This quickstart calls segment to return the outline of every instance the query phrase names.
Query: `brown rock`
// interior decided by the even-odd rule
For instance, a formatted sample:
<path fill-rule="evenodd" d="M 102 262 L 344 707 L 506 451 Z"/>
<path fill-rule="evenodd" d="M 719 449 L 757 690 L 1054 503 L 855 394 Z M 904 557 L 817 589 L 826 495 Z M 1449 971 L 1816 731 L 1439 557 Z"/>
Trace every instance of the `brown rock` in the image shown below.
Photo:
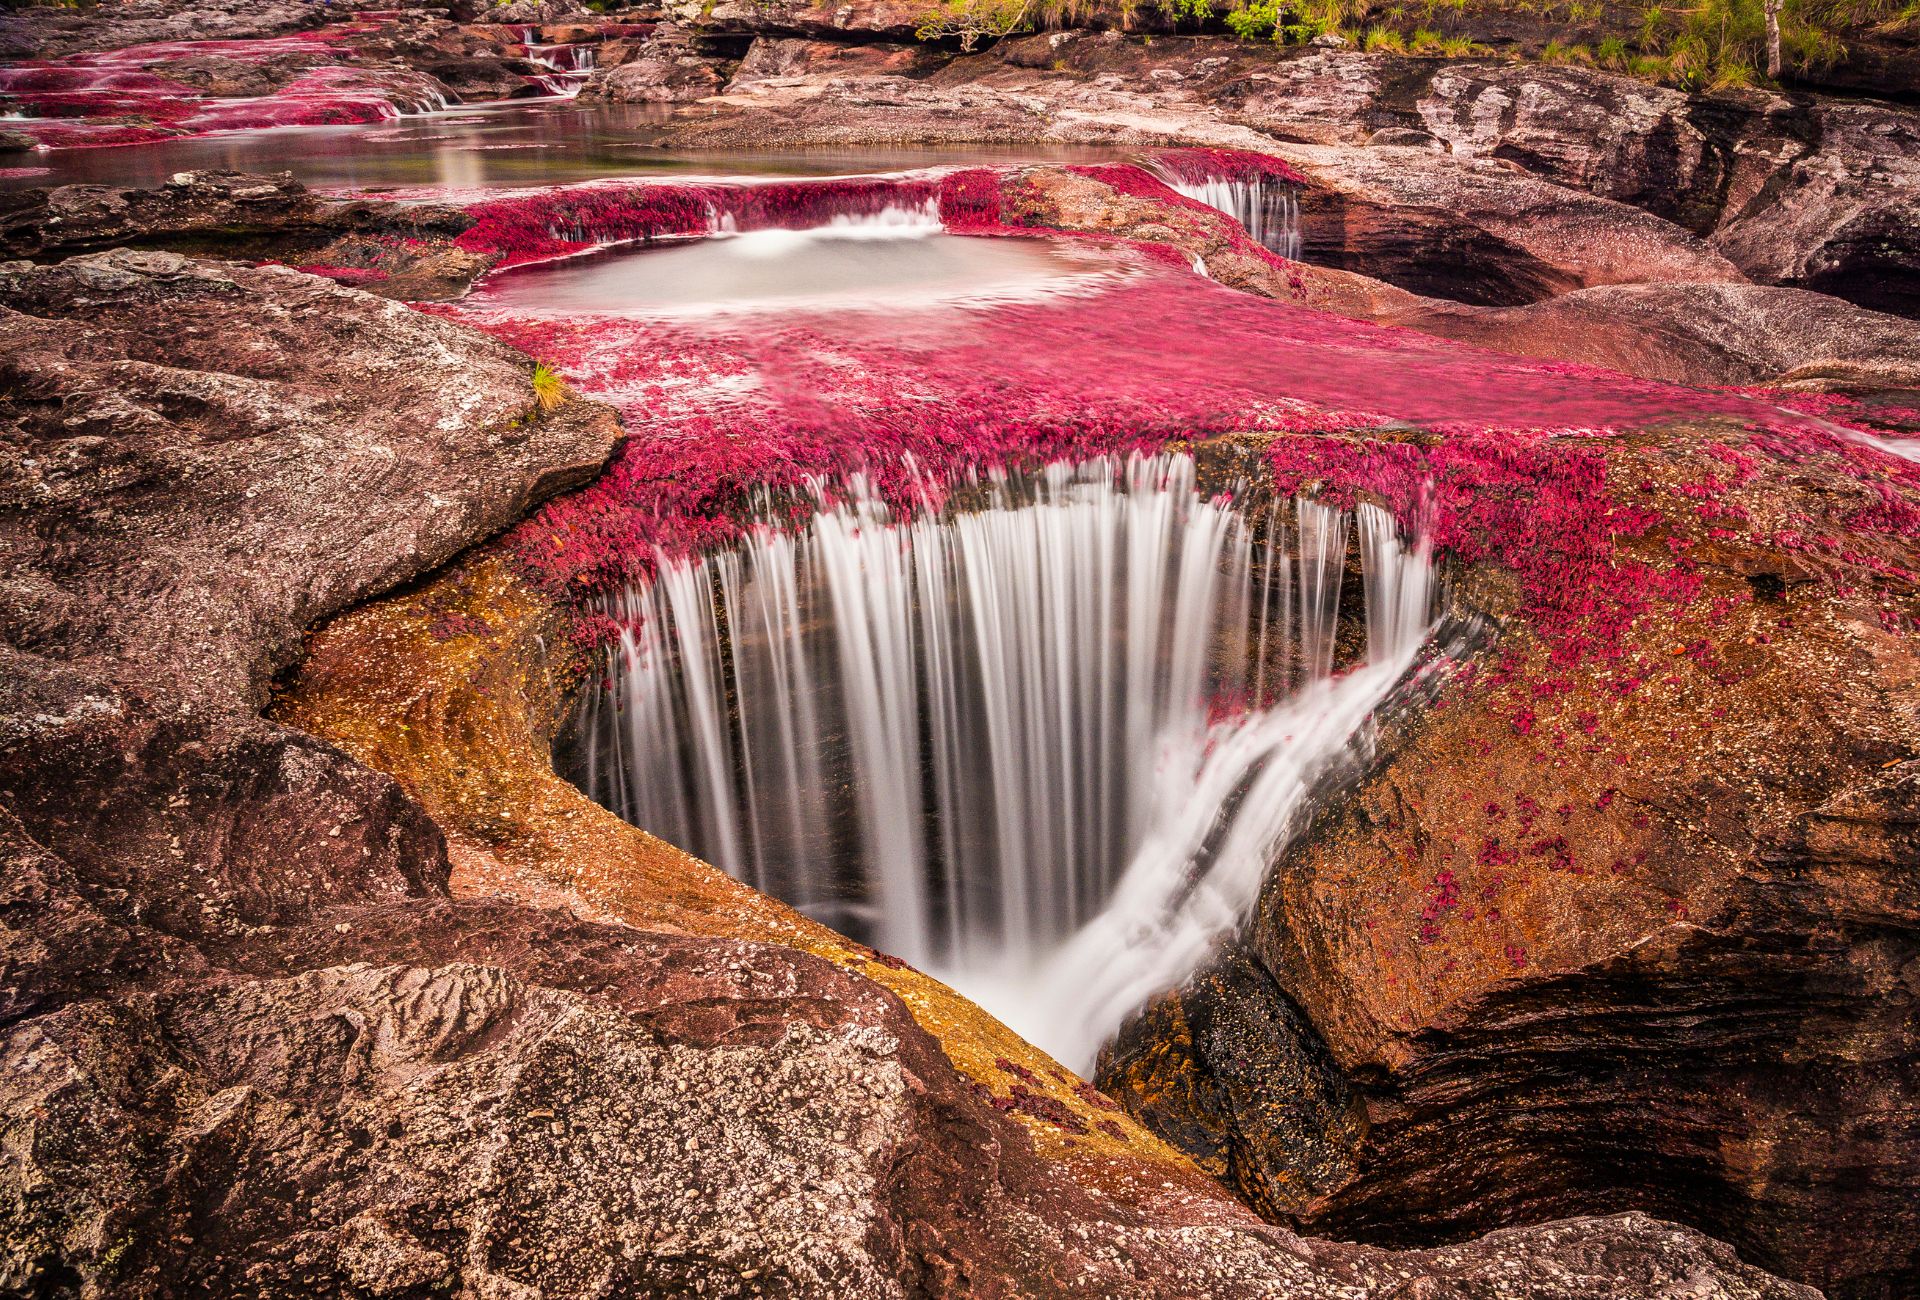
<path fill-rule="evenodd" d="M 251 239 L 269 247 L 274 236 L 315 246 L 345 231 L 399 234 L 417 238 L 446 238 L 473 224 L 465 212 L 436 205 L 398 205 L 369 201 L 346 202 L 317 198 L 288 173 L 265 175 L 217 171 L 178 172 L 167 184 L 146 190 L 83 184 L 0 193 L 0 255 L 37 257 L 127 242 L 204 241 L 209 238 L 236 245 Z"/>
<path fill-rule="evenodd" d="M 1908 639 L 1884 629 L 1915 612 L 1911 586 L 1830 591 L 1797 551 L 1713 523 L 1724 516 L 1846 519 L 1881 500 L 1874 478 L 1849 474 L 1838 454 L 1755 459 L 1737 487 L 1725 480 L 1697 509 L 1680 503 L 1744 445 L 1738 432 L 1680 428 L 1608 452 L 1607 483 L 1662 504 L 1665 523 L 1620 562 L 1685 549 L 1704 583 L 1696 613 L 1639 626 L 1618 665 L 1548 666 L 1496 571 L 1475 565 L 1456 580 L 1504 624 L 1503 684 L 1470 689 L 1388 735 L 1381 763 L 1276 864 L 1244 947 L 1123 1032 L 1100 1077 L 1116 1098 L 1232 1177 L 1250 1199 L 1310 1231 L 1411 1246 L 1580 1209 L 1635 1209 L 1688 1222 L 1732 1242 L 1750 1259 L 1844 1297 L 1907 1295 L 1920 1277 L 1915 1112 L 1920 1086 L 1912 972 L 1920 967 L 1920 889 L 1912 846 L 1920 805 L 1911 756 L 1920 737 L 1920 664 Z M 1847 544 L 1899 564 L 1912 540 L 1862 528 Z"/>
<path fill-rule="evenodd" d="M 1908 319 L 1870 311 L 1842 300 L 1809 291 L 1740 284 L 1636 284 L 1584 289 L 1520 307 L 1474 307 L 1428 299 L 1343 312 L 1510 352 L 1600 366 L 1651 379 L 1695 385 L 1773 384 L 1824 391 L 1899 389 L 1920 391 L 1920 333 Z"/>
<path fill-rule="evenodd" d="M 1436 156 L 1423 149 L 1377 147 L 1361 149 L 1297 146 L 1286 155 L 1313 182 L 1300 199 L 1305 261 L 1363 273 L 1420 293 L 1467 303 L 1510 305 L 1609 283 L 1740 282 L 1741 272 L 1696 236 L 1635 208 L 1570 191 L 1496 162 L 1477 163 Z"/>
<path fill-rule="evenodd" d="M 1165 1176 L 1101 1185 L 1040 1154 L 1031 1130 L 962 1078 L 900 999 L 870 979 L 793 949 L 707 935 L 653 933 L 499 900 L 448 900 L 442 833 L 394 783 L 326 743 L 257 716 L 302 627 L 414 576 L 600 464 L 616 432 L 604 412 L 579 402 L 533 419 L 526 358 L 454 325 L 299 273 L 121 251 L 0 272 L 5 584 L 0 609 L 1 898 L 0 1142 L 11 1155 L 0 1197 L 0 1288 L 34 1295 L 77 1290 L 135 1297 L 435 1293 L 584 1297 L 612 1292 L 863 1296 L 963 1292 L 1106 1296 L 1479 1296 L 1496 1287 L 1569 1300 L 1668 1293 L 1750 1300 L 1806 1296 L 1696 1234 L 1635 1215 L 1564 1222 L 1418 1254 L 1303 1241 L 1252 1216 L 1166 1155 L 1140 1157 Z M 497 679 L 472 659 L 449 695 Z M 379 720 L 404 745 L 407 713 Z M 1871 803 L 1836 804 L 1836 825 Z"/>

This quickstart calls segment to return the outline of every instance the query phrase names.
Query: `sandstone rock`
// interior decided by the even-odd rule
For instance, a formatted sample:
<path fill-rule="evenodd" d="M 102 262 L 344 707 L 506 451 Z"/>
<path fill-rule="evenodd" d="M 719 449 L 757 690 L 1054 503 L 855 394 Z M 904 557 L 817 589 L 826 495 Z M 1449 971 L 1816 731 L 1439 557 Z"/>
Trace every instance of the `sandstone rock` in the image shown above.
<path fill-rule="evenodd" d="M 1734 266 L 1700 239 L 1636 208 L 1580 194 L 1491 162 L 1478 163 L 1434 156 L 1423 149 L 1295 146 L 1287 156 L 1313 182 L 1300 198 L 1305 261 L 1366 274 L 1417 292 L 1467 303 L 1514 304 L 1599 285 L 1650 282 L 1737 282 L 1744 278 Z"/>
<path fill-rule="evenodd" d="M 779 33 L 809 35 L 851 32 L 910 41 L 926 16 L 926 8 L 909 0 L 677 0 L 666 7 L 677 20 L 692 26 L 730 32 Z"/>
<path fill-rule="evenodd" d="M 1768 180 L 1766 189 L 1742 205 L 1730 203 L 1712 238 L 1715 245 L 1758 282 L 1801 286 L 1844 297 L 1869 307 L 1920 317 L 1920 114 L 1880 104 L 1823 104 L 1817 112 L 1818 144 Z"/>
<path fill-rule="evenodd" d="M 1471 307 L 1431 299 L 1347 313 L 1510 352 L 1597 365 L 1646 378 L 1695 385 L 1781 384 L 1820 390 L 1920 389 L 1920 334 L 1911 320 L 1875 312 L 1811 291 L 1736 284 L 1635 284 L 1584 289 L 1520 307 Z"/>
<path fill-rule="evenodd" d="M 211 707 L 257 709 L 273 665 L 293 650 L 298 629 L 317 615 L 401 580 L 595 469 L 613 437 L 604 419 L 532 420 L 527 363 L 518 353 L 452 325 L 288 270 L 191 261 L 172 254 L 115 251 L 0 275 L 9 392 L 33 399 L 10 411 L 12 499 L 33 504 L 46 529 L 10 538 L 10 572 L 72 602 L 73 623 L 42 629 L 20 646 L 117 663 L 126 688 L 175 701 L 183 718 Z M 392 476 L 407 485 L 384 510 L 372 510 L 351 480 Z M 255 444 L 271 434 L 285 445 L 263 477 Z M 300 528 L 335 530 L 326 553 L 311 551 Z M 32 617 L 33 605 L 8 601 L 7 626 Z M 132 601 L 166 574 L 168 599 Z M 144 538 L 138 554 L 126 550 L 128 537 Z"/>
<path fill-rule="evenodd" d="M 162 41 L 258 38 L 276 36 L 321 25 L 328 17 L 319 7 L 296 0 L 199 0 L 134 0 L 105 10 L 84 11 L 46 7 L 18 8 L 0 16 L 0 58 L 53 57 L 82 51 L 107 50 Z"/>
<path fill-rule="evenodd" d="M 885 43 L 852 45 L 836 42 L 790 38 L 761 37 L 755 40 L 733 74 L 728 90 L 773 78 L 824 75 L 868 74 L 889 76 L 909 74 L 933 63 L 924 46 Z"/>
<path fill-rule="evenodd" d="M 1761 93 L 1712 100 L 1588 70 L 1468 65 L 1447 68 L 1435 74 L 1417 109 L 1429 129 L 1457 153 L 1513 159 L 1540 175 L 1663 214 L 1705 235 L 1754 280 L 1831 292 L 1868 306 L 1912 315 L 1920 298 L 1914 277 L 1920 256 L 1913 233 L 1920 225 L 1920 119 L 1911 110 L 1873 103 L 1799 102 Z"/>
<path fill-rule="evenodd" d="M 1641 1209 L 1724 1236 L 1752 1260 L 1846 1298 L 1905 1295 L 1916 1279 L 1914 1100 L 1920 1093 L 1911 974 L 1920 964 L 1920 901 L 1913 866 L 1920 669 L 1911 641 L 1890 630 L 1916 608 L 1904 582 L 1863 600 L 1796 548 L 1800 536 L 1721 525 L 1792 512 L 1874 566 L 1912 556 L 1911 534 L 1864 524 L 1883 502 L 1874 475 L 1843 472 L 1851 447 L 1750 460 L 1751 475 L 1715 476 L 1745 445 L 1738 434 L 1678 428 L 1607 453 L 1607 480 L 1666 505 L 1664 529 L 1615 561 L 1652 560 L 1652 547 L 1689 554 L 1707 613 L 1637 629 L 1612 662 L 1551 663 L 1496 575 L 1465 569 L 1456 580 L 1505 625 L 1496 679 L 1390 731 L 1380 768 L 1331 805 L 1275 867 L 1243 946 L 1130 1027 L 1107 1057 L 1101 1083 L 1272 1211 L 1310 1231 L 1411 1246 L 1579 1208 Z M 1737 297 L 1780 293 L 1739 286 L 1684 286 L 1687 293 Z M 1587 290 L 1614 298 L 1656 290 Z"/>
<path fill-rule="evenodd" d="M 687 51 L 674 51 L 657 47 L 644 48 L 629 61 L 595 72 L 581 92 L 581 98 L 616 103 L 666 103 L 699 100 L 719 91 L 726 79 L 717 60 Z"/>

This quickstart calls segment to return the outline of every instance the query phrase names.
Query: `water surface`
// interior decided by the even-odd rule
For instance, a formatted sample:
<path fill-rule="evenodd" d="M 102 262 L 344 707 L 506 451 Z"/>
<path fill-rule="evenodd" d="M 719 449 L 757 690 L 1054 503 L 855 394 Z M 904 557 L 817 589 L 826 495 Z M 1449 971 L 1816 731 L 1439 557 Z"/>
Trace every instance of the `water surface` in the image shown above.
<path fill-rule="evenodd" d="M 0 157 L 0 190 L 73 183 L 143 186 L 159 184 L 178 171 L 201 169 L 273 172 L 289 170 L 311 188 L 373 192 L 427 186 L 474 189 L 545 185 L 624 176 L 664 178 L 679 175 L 832 175 L 892 171 L 939 165 L 1098 160 L 1118 156 L 1110 149 L 1038 145 L 1028 146 L 827 148 L 772 151 L 690 151 L 662 148 L 665 130 L 677 114 L 703 110 L 655 105 L 608 105 L 564 99 L 476 106 L 364 125 L 243 131 L 135 146 L 57 150 Z"/>
<path fill-rule="evenodd" d="M 1039 238 L 981 238 L 945 234 L 933 212 L 891 211 L 875 217 L 837 218 L 832 224 L 805 230 L 770 229 L 643 248 L 629 248 L 520 268 L 489 277 L 468 300 L 472 307 L 532 316 L 624 315 L 683 316 L 727 312 L 815 309 L 856 310 L 1031 301 L 1065 292 L 1086 291 L 1119 278 L 1109 259 Z"/>

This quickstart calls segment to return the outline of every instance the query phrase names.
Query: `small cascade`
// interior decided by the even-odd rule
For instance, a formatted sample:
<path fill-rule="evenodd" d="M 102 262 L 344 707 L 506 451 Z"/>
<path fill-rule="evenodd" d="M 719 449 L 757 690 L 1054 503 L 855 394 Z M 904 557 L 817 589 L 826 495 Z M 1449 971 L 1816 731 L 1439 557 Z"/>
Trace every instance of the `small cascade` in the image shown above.
<path fill-rule="evenodd" d="M 857 475 L 838 491 L 816 486 L 816 513 L 801 532 L 758 525 L 734 551 L 661 561 L 653 581 L 626 591 L 608 610 L 622 628 L 602 689 L 588 695 L 573 756 L 584 788 L 623 816 L 829 924 L 943 976 L 1066 1060 L 1080 1066 L 1141 998 L 1178 983 L 1244 915 L 1318 778 L 1347 753 L 1364 721 L 1411 665 L 1430 623 L 1431 567 L 1425 543 L 1402 541 L 1383 511 L 1359 517 L 1369 627 L 1366 661 L 1335 677 L 1335 623 L 1350 517 L 1313 501 L 1264 501 L 1248 513 L 1197 491 L 1191 458 L 1162 456 L 1051 465 L 1034 475 L 991 475 L 960 487 L 949 504 L 898 519 Z"/>
<path fill-rule="evenodd" d="M 532 29 L 528 29 L 528 39 L 522 46 L 526 59 L 542 70 L 530 79 L 547 95 L 570 98 L 577 96 L 597 66 L 597 52 L 593 43 L 531 44 Z"/>
<path fill-rule="evenodd" d="M 1302 245 L 1298 191 L 1294 185 L 1257 173 L 1241 176 L 1195 176 L 1149 162 L 1149 166 L 1172 190 L 1234 217 L 1254 240 L 1284 259 L 1300 261 Z"/>
<path fill-rule="evenodd" d="M 937 198 L 930 196 L 916 202 L 888 203 L 871 211 L 837 212 L 799 226 L 762 227 L 750 225 L 746 228 L 764 234 L 776 229 L 792 234 L 816 234 L 837 239 L 871 238 L 876 239 L 909 238 L 944 234 Z M 708 208 L 708 233 L 717 236 L 741 234 L 741 214 L 716 202 Z"/>

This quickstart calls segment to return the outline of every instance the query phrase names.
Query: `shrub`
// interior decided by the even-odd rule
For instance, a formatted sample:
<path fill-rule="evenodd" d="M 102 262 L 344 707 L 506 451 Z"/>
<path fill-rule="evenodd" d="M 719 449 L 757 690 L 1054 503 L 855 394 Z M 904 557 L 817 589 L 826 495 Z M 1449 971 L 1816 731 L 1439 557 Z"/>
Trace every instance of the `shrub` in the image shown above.
<path fill-rule="evenodd" d="M 940 0 L 923 15 L 915 35 L 922 40 L 957 38 L 963 51 L 972 51 L 982 39 L 997 39 L 1029 27 L 1033 0 Z"/>

